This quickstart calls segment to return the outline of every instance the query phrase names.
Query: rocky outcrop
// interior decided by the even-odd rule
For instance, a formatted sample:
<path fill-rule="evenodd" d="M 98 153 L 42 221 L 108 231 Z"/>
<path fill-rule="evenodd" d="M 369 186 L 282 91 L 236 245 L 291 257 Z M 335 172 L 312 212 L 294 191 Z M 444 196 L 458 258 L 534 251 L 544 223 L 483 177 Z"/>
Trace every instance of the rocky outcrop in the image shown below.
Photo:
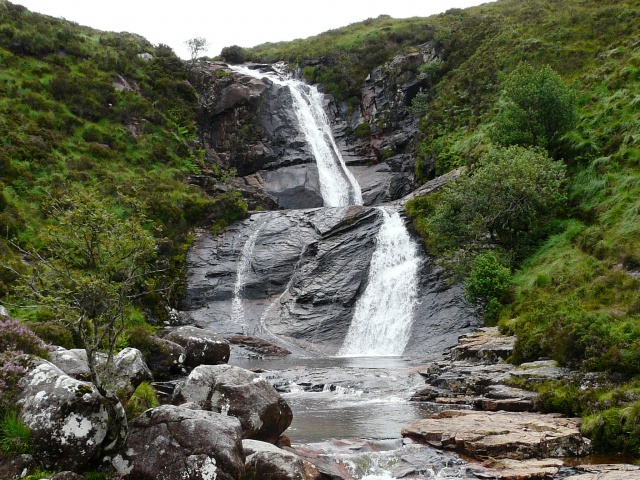
<path fill-rule="evenodd" d="M 166 337 L 166 339 L 180 345 L 185 349 L 186 355 L 184 362 L 185 366 L 192 368 L 202 365 L 215 365 L 225 363 L 229 360 L 230 348 L 228 342 L 223 338 L 214 332 L 191 326 L 184 326 L 171 331 Z"/>
<path fill-rule="evenodd" d="M 146 347 L 145 358 L 148 366 L 156 380 L 161 380 L 166 379 L 173 375 L 186 375 L 187 371 L 185 365 L 186 357 L 186 349 L 182 346 L 168 339 L 151 336 Z"/>
<path fill-rule="evenodd" d="M 199 237 L 189 253 L 187 287 L 182 306 L 190 315 L 194 323 L 220 333 L 226 337 L 237 335 L 259 337 L 295 353 L 301 349 L 312 349 L 325 354 L 335 354 L 342 345 L 351 321 L 356 302 L 366 287 L 376 234 L 381 225 L 382 213 L 373 208 L 353 206 L 337 208 L 255 214 L 249 219 L 228 229 L 226 233 L 218 237 L 205 234 Z M 443 346 L 454 345 L 459 335 L 476 327 L 481 321 L 464 299 L 461 286 L 449 286 L 441 280 L 439 270 L 428 261 L 421 266 L 417 307 L 410 340 L 405 353 L 426 356 L 439 356 Z M 242 274 L 241 288 L 238 293 L 238 273 L 246 246 L 251 238 L 254 245 Z M 233 310 L 233 300 L 236 294 L 243 310 Z"/>
<path fill-rule="evenodd" d="M 205 365 L 195 368 L 186 380 L 174 392 L 173 404 L 193 403 L 206 410 L 223 413 L 238 418 L 242 427 L 242 437 L 274 443 L 290 425 L 293 417 L 290 407 L 274 388 L 258 375 L 249 371 L 229 365 Z"/>
<path fill-rule="evenodd" d="M 30 429 L 30 441 L 40 461 L 46 468 L 69 469 L 73 470 L 83 466 L 99 455 L 108 432 L 109 415 L 103 399 L 92 384 L 71 378 L 53 364 L 43 360 L 33 360 L 32 365 L 20 382 L 20 391 L 17 402 L 20 409 L 20 418 Z"/>
<path fill-rule="evenodd" d="M 26 477 L 28 472 L 36 465 L 36 460 L 32 455 L 26 454 L 23 454 L 12 457 L 0 459 L 0 478 L 8 480 L 18 480 Z M 2 310 L 0 310 L 0 316 L 2 316 Z"/>
<path fill-rule="evenodd" d="M 592 451 L 590 441 L 581 435 L 579 429 L 579 420 L 550 415 L 531 413 L 481 412 L 453 410 L 448 410 L 436 414 L 429 419 L 421 420 L 402 430 L 402 435 L 439 448 L 450 449 L 477 459 L 498 458 L 507 458 L 519 460 L 533 458 L 542 458 L 586 455 Z"/>
<path fill-rule="evenodd" d="M 304 461 L 294 453 L 281 449 L 269 443 L 252 440 L 243 440 L 243 446 L 246 457 L 245 463 L 246 475 L 257 480 L 311 480 L 320 478 L 320 473 L 310 464 Z"/>
<path fill-rule="evenodd" d="M 183 479 L 188 480 L 238 480 L 244 477 L 244 455 L 242 447 L 240 425 L 237 419 L 217 413 L 166 405 L 148 410 L 130 423 L 130 431 L 121 454 L 116 455 L 111 462 L 123 479 L 136 480 L 148 479 L 163 480 Z"/>

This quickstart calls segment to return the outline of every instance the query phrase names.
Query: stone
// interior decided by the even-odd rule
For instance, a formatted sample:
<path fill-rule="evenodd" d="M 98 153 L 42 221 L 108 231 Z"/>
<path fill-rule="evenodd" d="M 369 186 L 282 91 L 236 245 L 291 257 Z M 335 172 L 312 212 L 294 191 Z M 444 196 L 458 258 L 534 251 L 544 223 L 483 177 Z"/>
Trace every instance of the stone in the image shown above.
<path fill-rule="evenodd" d="M 36 466 L 36 460 L 32 455 L 24 454 L 11 457 L 0 458 L 0 478 L 7 480 L 16 480 L 24 478 L 31 469 Z"/>
<path fill-rule="evenodd" d="M 225 338 L 231 344 L 241 346 L 249 351 L 260 355 L 269 356 L 282 357 L 290 354 L 290 351 L 260 338 L 239 335 L 231 336 Z"/>
<path fill-rule="evenodd" d="M 85 477 L 73 472 L 69 471 L 65 471 L 63 472 L 59 472 L 52 476 L 49 480 L 83 480 L 86 478 Z"/>
<path fill-rule="evenodd" d="M 240 424 L 237 419 L 217 413 L 188 409 L 170 405 L 164 405 L 147 411 L 132 421 L 127 439 L 121 453 L 112 458 L 112 464 L 123 480 L 140 480 L 144 479 L 165 480 L 183 479 L 188 480 L 241 480 L 245 473 Z"/>
<path fill-rule="evenodd" d="M 193 368 L 202 365 L 214 365 L 226 363 L 229 359 L 230 349 L 229 344 L 220 336 L 210 331 L 191 326 L 184 326 L 171 331 L 165 338 L 180 345 L 185 348 L 186 354 L 186 359 L 184 363 L 187 367 Z"/>
<path fill-rule="evenodd" d="M 107 436 L 108 431 L 109 415 L 103 399 L 92 384 L 74 379 L 49 362 L 38 359 L 33 361 L 26 374 L 19 382 L 20 390 L 17 403 L 20 408 L 20 418 L 30 428 L 31 434 L 30 439 L 39 460 L 46 468 L 67 469 L 74 470 L 85 465 L 100 454 L 103 442 Z"/>
<path fill-rule="evenodd" d="M 50 354 L 51 362 L 68 375 L 79 380 L 90 380 L 90 374 L 88 366 L 86 350 L 82 349 L 70 349 L 68 350 L 62 347 L 56 347 Z M 100 358 L 104 361 L 104 356 Z"/>
<path fill-rule="evenodd" d="M 275 443 L 283 432 L 290 426 L 293 416 L 290 407 L 268 382 L 255 373 L 230 365 L 205 365 L 195 368 L 184 382 L 174 392 L 173 403 L 178 405 L 190 402 L 195 403 L 205 410 L 224 413 L 239 419 L 243 437 Z"/>
<path fill-rule="evenodd" d="M 115 390 L 121 398 L 128 399 L 142 382 L 153 380 L 153 376 L 147 365 L 141 352 L 135 348 L 127 347 L 118 353 L 113 359 L 113 366 Z"/>
<path fill-rule="evenodd" d="M 585 472 L 566 477 L 567 480 L 640 480 L 640 466 L 627 464 L 602 464 L 598 465 L 580 465 L 575 469 L 582 472 Z"/>
<path fill-rule="evenodd" d="M 247 439 L 242 442 L 246 457 L 245 463 L 246 475 L 257 480 L 305 480 L 319 477 L 319 473 L 314 477 L 308 477 L 305 462 L 298 456 L 291 452 L 277 447 L 269 443 Z"/>
<path fill-rule="evenodd" d="M 579 431 L 579 419 L 564 418 L 558 415 L 548 415 L 533 413 L 477 412 L 473 411 L 445 410 L 434 415 L 429 419 L 422 420 L 402 429 L 402 435 L 438 448 L 449 449 L 481 460 L 489 458 L 499 459 L 506 458 L 521 460 L 532 458 L 543 458 L 586 455 L 592 450 L 590 441 L 582 436 Z"/>
<path fill-rule="evenodd" d="M 152 373 L 155 380 L 164 380 L 169 378 L 173 375 L 186 375 L 187 371 L 185 366 L 186 356 L 186 349 L 182 346 L 168 339 L 151 336 L 149 345 L 145 356 L 147 365 Z"/>
<path fill-rule="evenodd" d="M 450 354 L 451 361 L 463 361 L 463 360 L 488 364 L 493 364 L 506 359 L 512 355 L 516 340 L 516 336 L 504 336 L 499 333 L 498 327 L 486 327 L 480 329 L 476 332 L 462 336 L 458 339 L 458 344 L 451 349 Z"/>
<path fill-rule="evenodd" d="M 474 474 L 476 478 L 496 480 L 538 480 L 554 478 L 564 464 L 561 460 L 553 459 L 536 459 L 522 460 L 502 459 L 500 460 L 490 460 L 486 461 L 480 466 L 470 466 L 470 470 Z"/>
<path fill-rule="evenodd" d="M 559 367 L 555 361 L 551 360 L 540 360 L 534 362 L 524 363 L 520 365 L 510 373 L 510 376 L 514 378 L 531 384 L 542 383 L 549 380 L 556 380 L 569 378 L 571 375 L 571 371 L 567 368 Z"/>

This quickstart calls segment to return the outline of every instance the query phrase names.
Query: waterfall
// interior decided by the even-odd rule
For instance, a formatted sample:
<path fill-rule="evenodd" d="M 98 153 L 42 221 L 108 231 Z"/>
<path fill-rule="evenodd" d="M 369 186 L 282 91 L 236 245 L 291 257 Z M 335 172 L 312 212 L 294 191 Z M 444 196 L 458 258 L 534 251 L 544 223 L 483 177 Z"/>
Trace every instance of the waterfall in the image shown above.
<path fill-rule="evenodd" d="M 276 84 L 289 87 L 294 103 L 295 112 L 299 126 L 314 155 L 318 170 L 321 194 L 325 207 L 336 207 L 352 205 L 362 205 L 363 201 L 360 187 L 346 165 L 336 144 L 331 131 L 330 125 L 322 104 L 323 96 L 315 86 L 310 86 L 296 79 L 281 79 L 278 75 L 270 73 L 262 73 L 245 67 L 229 66 L 236 71 L 257 78 L 267 77 Z"/>
<path fill-rule="evenodd" d="M 411 238 L 398 212 L 388 212 L 385 208 L 377 207 L 383 215 L 383 223 L 376 237 L 376 246 L 372 257 L 367 287 L 357 302 L 353 319 L 343 345 L 337 355 L 341 356 L 389 356 L 402 355 L 409 338 L 417 296 L 418 269 L 419 263 L 418 248 Z"/>
<path fill-rule="evenodd" d="M 251 262 L 253 255 L 253 251 L 262 225 L 259 225 L 246 241 L 242 249 L 236 272 L 236 279 L 233 290 L 232 309 L 232 320 L 237 323 L 243 324 L 245 319 L 244 316 L 244 310 L 241 297 L 247 275 L 251 267 Z"/>

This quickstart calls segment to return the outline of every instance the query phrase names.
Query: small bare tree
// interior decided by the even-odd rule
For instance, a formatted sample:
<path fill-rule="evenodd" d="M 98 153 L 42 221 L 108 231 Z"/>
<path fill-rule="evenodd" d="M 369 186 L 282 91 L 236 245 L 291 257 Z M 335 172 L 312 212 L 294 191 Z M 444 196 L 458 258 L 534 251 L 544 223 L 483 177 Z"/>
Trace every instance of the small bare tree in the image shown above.
<path fill-rule="evenodd" d="M 201 37 L 196 37 L 185 41 L 185 42 L 190 54 L 191 61 L 189 65 L 189 69 L 193 68 L 197 60 L 201 55 L 201 54 L 208 50 L 209 46 L 208 42 L 205 38 Z"/>
<path fill-rule="evenodd" d="M 119 339 L 125 328 L 129 310 L 134 299 L 148 291 L 144 284 L 152 273 L 159 272 L 156 262 L 156 240 L 143 226 L 145 218 L 140 214 L 124 219 L 119 218 L 94 196 L 78 192 L 50 202 L 45 208 L 49 223 L 40 239 L 40 248 L 23 248 L 12 242 L 31 266 L 29 274 L 24 274 L 7 265 L 3 265 L 23 280 L 18 293 L 52 312 L 56 318 L 75 333 L 86 352 L 91 381 L 107 401 L 115 427 L 111 444 L 107 449 L 114 449 L 123 443 L 128 429 L 126 417 L 113 383 L 113 358 Z M 99 352 L 106 352 L 106 362 L 99 361 Z"/>

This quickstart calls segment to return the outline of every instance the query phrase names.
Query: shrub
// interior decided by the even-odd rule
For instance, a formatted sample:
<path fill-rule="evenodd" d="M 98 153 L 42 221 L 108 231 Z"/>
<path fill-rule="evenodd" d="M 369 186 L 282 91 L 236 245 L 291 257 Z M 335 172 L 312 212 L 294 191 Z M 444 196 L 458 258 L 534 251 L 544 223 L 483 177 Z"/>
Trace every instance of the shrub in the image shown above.
<path fill-rule="evenodd" d="M 224 47 L 221 51 L 220 55 L 222 59 L 226 62 L 233 63 L 237 64 L 245 62 L 246 58 L 245 50 L 241 47 L 237 45 L 231 45 L 233 46 Z"/>
<path fill-rule="evenodd" d="M 490 134 L 493 141 L 504 146 L 515 145 L 530 145 L 553 149 L 558 146 L 559 138 L 577 125 L 577 95 L 565 85 L 559 75 L 548 65 L 540 69 L 536 69 L 530 65 L 524 64 L 516 68 L 509 76 L 503 88 L 500 109 Z"/>
<path fill-rule="evenodd" d="M 431 217 L 426 222 L 426 228 L 431 246 L 441 253 L 452 253 L 463 250 L 478 252 L 489 246 L 500 247 L 520 259 L 546 233 L 557 210 L 567 198 L 564 189 L 566 168 L 562 163 L 553 161 L 541 150 L 514 146 L 507 148 L 492 148 L 483 156 L 479 166 L 445 187 Z"/>
<path fill-rule="evenodd" d="M 501 263 L 493 252 L 490 252 L 480 255 L 475 258 L 469 278 L 467 280 L 465 287 L 467 297 L 470 301 L 483 304 L 485 308 L 484 316 L 487 321 L 493 322 L 497 319 L 505 294 L 511 285 L 512 276 L 510 269 L 505 266 Z"/>
<path fill-rule="evenodd" d="M 11 351 L 18 352 L 30 355 L 34 355 L 47 359 L 49 356 L 50 349 L 37 335 L 28 328 L 16 320 L 8 319 L 0 322 L 0 351 Z"/>

